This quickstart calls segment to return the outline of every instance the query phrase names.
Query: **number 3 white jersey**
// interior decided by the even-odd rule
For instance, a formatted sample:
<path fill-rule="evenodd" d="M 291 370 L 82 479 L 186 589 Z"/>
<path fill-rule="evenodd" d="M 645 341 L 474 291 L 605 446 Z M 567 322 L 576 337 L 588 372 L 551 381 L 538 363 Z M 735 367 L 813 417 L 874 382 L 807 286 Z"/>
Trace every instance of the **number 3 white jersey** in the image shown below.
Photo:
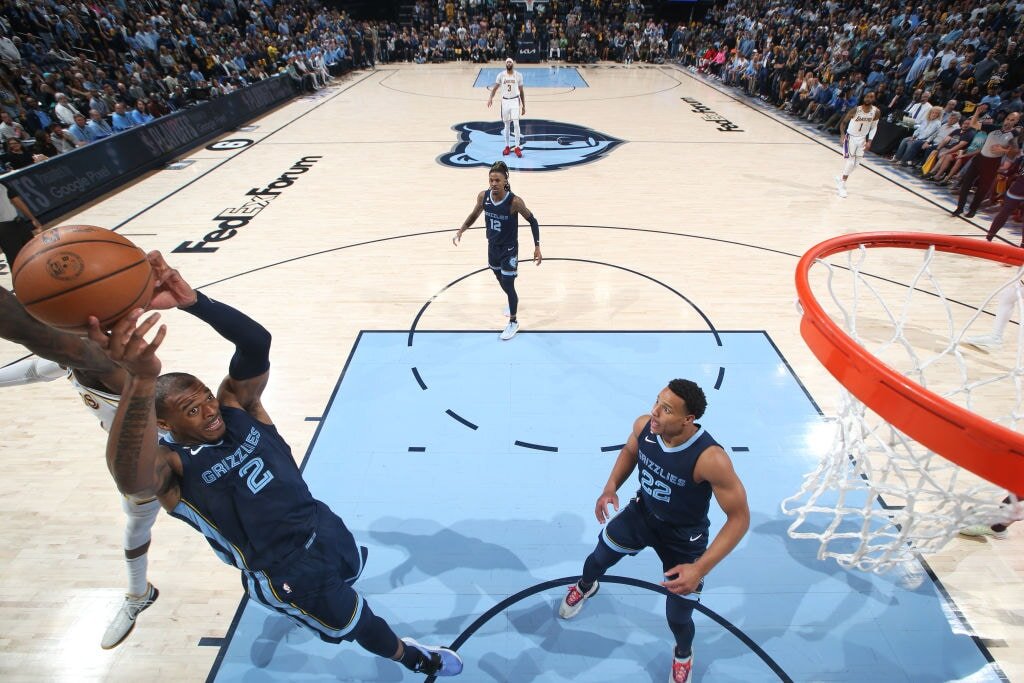
<path fill-rule="evenodd" d="M 502 69 L 498 75 L 495 82 L 499 87 L 500 96 L 504 99 L 518 99 L 520 94 L 520 88 L 523 84 L 523 79 L 521 74 L 514 70 L 510 75 L 506 69 Z"/>
<path fill-rule="evenodd" d="M 502 70 L 496 80 L 502 97 L 501 104 L 502 122 L 519 121 L 521 104 L 520 93 L 519 89 L 523 82 L 521 74 L 515 70 L 511 75 L 506 70 Z"/>

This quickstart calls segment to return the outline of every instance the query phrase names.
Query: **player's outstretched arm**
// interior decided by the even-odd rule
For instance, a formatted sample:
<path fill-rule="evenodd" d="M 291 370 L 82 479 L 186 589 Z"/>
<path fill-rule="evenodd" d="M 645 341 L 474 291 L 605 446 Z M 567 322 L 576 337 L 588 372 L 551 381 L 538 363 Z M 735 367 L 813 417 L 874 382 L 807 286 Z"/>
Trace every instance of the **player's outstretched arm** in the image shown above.
<path fill-rule="evenodd" d="M 649 419 L 650 415 L 644 415 L 635 420 L 630 436 L 617 457 L 607 482 L 598 499 L 595 506 L 595 516 L 601 525 L 610 519 L 611 515 L 608 510 L 608 505 L 612 505 L 615 511 L 619 511 L 619 502 L 617 491 L 631 474 L 636 467 L 639 450 L 638 438 L 643 428 Z"/>
<path fill-rule="evenodd" d="M 484 201 L 486 190 L 479 193 L 474 208 L 462 225 L 457 231 L 452 241 L 455 246 L 458 246 L 462 235 L 477 219 L 483 210 Z"/>
<path fill-rule="evenodd" d="M 728 519 L 703 555 L 695 563 L 678 565 L 664 572 L 668 580 L 662 583 L 670 592 L 681 595 L 692 593 L 697 587 L 701 579 L 705 576 L 726 556 L 734 549 L 749 528 L 750 514 L 745 489 L 734 469 L 728 456 L 720 446 L 712 446 L 701 454 L 694 471 L 694 480 L 707 481 L 711 486 L 716 499 Z"/>
<path fill-rule="evenodd" d="M 197 291 L 196 302 L 183 310 L 206 322 L 223 337 L 235 345 L 235 351 L 229 363 L 229 371 L 218 391 L 218 399 L 222 405 L 243 409 L 259 421 L 268 424 L 273 424 L 261 401 L 261 397 L 269 379 L 271 335 L 263 326 L 231 306 L 212 299 Z"/>
<path fill-rule="evenodd" d="M 113 388 L 118 387 L 122 376 L 117 366 L 104 354 L 103 350 L 88 339 L 57 330 L 33 318 L 10 291 L 0 287 L 0 337 L 22 345 L 41 357 L 55 362 L 63 366 L 79 369 L 98 374 L 107 386 Z M 109 384 L 105 381 L 114 377 Z"/>
<path fill-rule="evenodd" d="M 139 319 L 143 314 L 142 309 L 138 309 L 120 321 L 106 335 L 100 328 L 97 318 L 90 318 L 89 338 L 110 358 L 127 372 L 128 378 L 123 387 L 120 402 L 108 438 L 106 455 L 108 467 L 120 491 L 130 498 L 144 500 L 158 495 L 166 507 L 173 507 L 176 501 L 167 502 L 165 495 L 177 490 L 178 479 L 169 462 L 170 451 L 158 445 L 155 406 L 156 381 L 161 369 L 161 363 L 156 353 L 166 334 L 166 328 L 162 324 L 150 342 L 144 338 L 159 321 L 160 315 L 156 312 L 140 323 Z"/>
<path fill-rule="evenodd" d="M 229 372 L 218 390 L 218 399 L 223 405 L 243 409 L 259 421 L 268 424 L 273 423 L 260 400 L 269 378 L 271 335 L 263 326 L 231 306 L 212 299 L 192 288 L 179 272 L 168 264 L 160 253 L 154 251 L 147 255 L 154 272 L 157 284 L 151 308 L 166 308 L 177 307 L 204 321 L 236 347 L 229 365 Z"/>

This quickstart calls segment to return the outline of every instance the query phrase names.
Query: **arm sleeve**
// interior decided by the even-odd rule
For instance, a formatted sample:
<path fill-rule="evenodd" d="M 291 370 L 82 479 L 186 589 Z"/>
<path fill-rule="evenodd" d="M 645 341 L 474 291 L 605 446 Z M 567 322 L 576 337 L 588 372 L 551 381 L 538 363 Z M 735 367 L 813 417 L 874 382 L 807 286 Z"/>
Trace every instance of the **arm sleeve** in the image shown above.
<path fill-rule="evenodd" d="M 878 117 L 872 121 L 872 122 L 869 130 L 867 134 L 867 139 L 869 142 L 873 140 L 877 131 L 878 123 Z"/>
<path fill-rule="evenodd" d="M 271 335 L 264 327 L 236 309 L 226 304 L 216 301 L 197 291 L 197 303 L 182 310 L 204 321 L 224 338 L 235 345 L 235 351 L 229 364 L 229 374 L 233 380 L 246 380 L 259 376 L 269 370 L 269 353 L 271 342 Z"/>
<path fill-rule="evenodd" d="M 540 242 L 539 237 L 539 223 L 537 219 L 535 214 L 531 214 L 531 216 L 528 220 L 529 224 L 530 224 L 535 246 L 539 246 Z"/>

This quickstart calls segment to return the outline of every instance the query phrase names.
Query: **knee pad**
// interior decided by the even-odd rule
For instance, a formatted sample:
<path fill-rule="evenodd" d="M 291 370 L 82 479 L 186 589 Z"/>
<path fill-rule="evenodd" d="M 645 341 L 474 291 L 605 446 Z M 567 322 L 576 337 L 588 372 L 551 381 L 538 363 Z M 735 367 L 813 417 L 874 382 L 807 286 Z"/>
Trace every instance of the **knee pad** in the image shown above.
<path fill-rule="evenodd" d="M 675 595 L 671 595 L 666 598 L 666 617 L 670 624 L 684 625 L 688 624 L 692 624 L 692 615 L 696 601 L 695 599 Z"/>
<path fill-rule="evenodd" d="M 599 536 L 598 542 L 591 556 L 596 564 L 605 569 L 611 567 L 628 554 L 616 550 L 610 547 L 603 537 Z"/>
<path fill-rule="evenodd" d="M 138 504 L 122 497 L 122 508 L 126 515 L 125 535 L 124 546 L 126 550 L 132 550 L 141 547 L 151 540 L 151 530 L 161 508 L 160 502 L 156 499 Z"/>

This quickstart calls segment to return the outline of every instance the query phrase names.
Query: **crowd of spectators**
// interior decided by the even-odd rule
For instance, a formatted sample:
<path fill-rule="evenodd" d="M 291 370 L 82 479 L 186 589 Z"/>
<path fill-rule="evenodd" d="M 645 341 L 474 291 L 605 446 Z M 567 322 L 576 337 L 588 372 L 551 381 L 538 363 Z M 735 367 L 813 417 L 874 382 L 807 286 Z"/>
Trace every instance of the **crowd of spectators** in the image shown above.
<path fill-rule="evenodd" d="M 541 58 L 576 63 L 592 63 L 603 59 L 622 62 L 643 61 L 662 63 L 668 58 L 668 44 L 665 34 L 668 24 L 650 17 L 643 3 L 638 0 L 553 0 L 535 3 L 533 16 L 528 16 L 525 4 L 502 0 L 418 0 L 414 5 L 411 25 L 390 33 L 384 38 L 386 49 L 383 60 L 424 62 L 465 61 L 480 63 L 516 55 L 522 42 L 536 46 Z"/>
<path fill-rule="evenodd" d="M 888 0 L 865 3 L 801 0 L 734 0 L 714 8 L 700 24 L 682 27 L 681 40 L 673 40 L 672 55 L 691 68 L 704 73 L 837 137 L 842 116 L 871 90 L 887 127 L 900 126 L 902 131 L 891 147 L 874 150 L 925 178 L 955 188 L 962 177 L 973 178 L 970 161 L 983 150 L 988 134 L 1001 128 L 1008 117 L 1024 110 L 1024 46 L 1020 45 L 1024 2 L 1010 1 L 959 0 L 918 5 Z M 1021 131 L 1014 115 L 1007 125 L 1016 134 L 1016 144 L 1008 145 L 1000 167 L 1001 182 L 975 188 L 980 195 L 1001 187 L 1020 170 Z"/>
<path fill-rule="evenodd" d="M 1024 110 L 1024 46 L 1020 46 L 1024 1 L 951 0 L 921 6 L 889 0 L 870 3 L 833 0 L 735 0 L 713 6 L 700 22 L 672 24 L 652 17 L 640 0 L 552 0 L 535 4 L 533 16 L 513 0 L 417 0 L 405 25 L 389 21 L 358 22 L 313 0 L 145 0 L 139 3 L 111 0 L 109 4 L 48 0 L 1 0 L 0 19 L 0 125 L 4 164 L 16 169 L 145 123 L 172 111 L 214 98 L 254 81 L 282 74 L 310 91 L 326 85 L 332 65 L 371 66 L 378 62 L 492 61 L 515 55 L 524 42 L 536 47 L 542 59 L 581 63 L 609 60 L 624 63 L 678 61 L 836 135 L 844 114 L 871 90 L 886 122 L 905 127 L 905 137 L 888 157 L 940 183 L 954 184 L 984 144 L 984 134 L 1000 127 L 1007 115 Z"/>
<path fill-rule="evenodd" d="M 256 81 L 275 76 L 289 77 L 307 91 L 324 87 L 335 64 L 344 69 L 397 61 L 426 63 L 449 60 L 490 61 L 514 55 L 521 40 L 535 44 L 543 57 L 574 62 L 592 62 L 600 59 L 664 61 L 668 57 L 667 25 L 644 18 L 644 5 L 638 0 L 553 0 L 535 5 L 536 15 L 528 19 L 525 4 L 502 0 L 418 0 L 406 25 L 391 21 L 353 21 L 346 13 L 324 7 L 319 0 L 165 0 L 78 2 L 71 0 L 0 0 L 0 172 L 16 170 L 135 127 L 177 110 L 213 99 Z"/>
<path fill-rule="evenodd" d="M 327 9 L 314 0 L 290 0 L 286 4 L 269 0 L 156 0 L 77 3 L 70 0 L 3 0 L 0 10 L 0 135 L 3 170 L 15 170 L 143 124 L 177 110 L 216 98 L 256 81 L 279 75 L 292 78 L 308 90 L 323 86 L 330 77 L 328 68 L 336 64 L 345 68 L 372 63 L 376 31 L 372 24 L 352 21 L 344 12 Z"/>

